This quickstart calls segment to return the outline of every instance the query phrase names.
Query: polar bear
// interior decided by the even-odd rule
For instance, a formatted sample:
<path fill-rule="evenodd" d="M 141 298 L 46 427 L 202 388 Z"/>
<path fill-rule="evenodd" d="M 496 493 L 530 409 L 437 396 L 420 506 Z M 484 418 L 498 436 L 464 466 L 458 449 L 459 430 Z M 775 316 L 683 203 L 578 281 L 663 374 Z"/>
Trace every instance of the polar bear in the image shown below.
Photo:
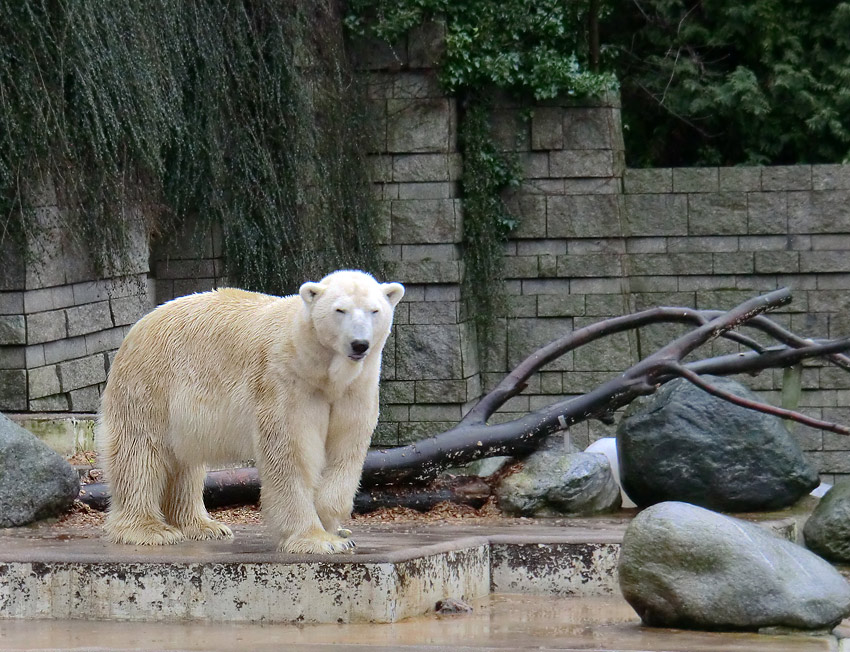
<path fill-rule="evenodd" d="M 278 550 L 293 553 L 331 553 L 349 550 L 355 545 L 339 524 L 350 515 L 370 439 L 378 420 L 378 390 L 382 351 L 391 328 L 394 309 L 405 293 L 400 283 L 380 283 L 367 273 L 346 270 L 332 273 L 320 281 L 303 283 L 298 296 L 278 297 L 229 288 L 182 297 L 158 307 L 133 326 L 116 354 L 103 396 L 97 434 L 112 500 L 104 531 L 110 541 L 129 544 L 170 544 L 185 539 L 213 539 L 233 536 L 229 527 L 210 518 L 201 499 L 206 465 L 254 458 L 260 471 L 264 519 L 279 541 Z"/>

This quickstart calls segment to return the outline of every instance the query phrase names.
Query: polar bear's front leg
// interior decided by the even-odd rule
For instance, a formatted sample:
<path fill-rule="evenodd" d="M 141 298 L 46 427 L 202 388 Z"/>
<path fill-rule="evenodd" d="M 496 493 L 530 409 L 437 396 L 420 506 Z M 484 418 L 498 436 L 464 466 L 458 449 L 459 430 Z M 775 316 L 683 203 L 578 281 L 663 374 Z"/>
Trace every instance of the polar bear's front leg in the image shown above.
<path fill-rule="evenodd" d="M 258 447 L 262 487 L 261 503 L 267 523 L 280 536 L 279 551 L 291 553 L 325 554 L 349 551 L 353 546 L 353 542 L 325 530 L 317 513 L 314 498 L 324 462 L 324 434 L 327 424 L 327 407 L 310 410 L 309 396 L 303 401 L 291 401 L 289 410 L 282 410 L 276 407 L 260 413 Z"/>
<path fill-rule="evenodd" d="M 354 497 L 359 486 L 364 461 L 378 419 L 377 396 L 348 396 L 335 404 L 331 412 L 326 445 L 326 465 L 317 489 L 316 504 L 318 514 L 326 530 L 347 537 L 352 533 L 340 527 L 341 523 L 351 515 Z M 375 406 L 365 412 L 364 407 Z"/>

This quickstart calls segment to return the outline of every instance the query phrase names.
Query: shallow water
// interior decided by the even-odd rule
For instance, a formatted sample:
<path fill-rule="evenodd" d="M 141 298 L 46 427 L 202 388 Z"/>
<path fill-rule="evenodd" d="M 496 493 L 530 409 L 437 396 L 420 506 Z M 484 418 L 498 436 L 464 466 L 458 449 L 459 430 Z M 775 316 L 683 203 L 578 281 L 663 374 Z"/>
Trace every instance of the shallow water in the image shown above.
<path fill-rule="evenodd" d="M 7 650 L 289 650 L 426 650 L 432 652 L 443 650 L 573 650 L 669 652 L 737 652 L 741 651 L 802 652 L 836 650 L 836 641 L 833 637 L 787 636 L 693 632 L 645 628 L 625 601 L 618 596 L 599 598 L 568 598 L 501 594 L 472 601 L 473 613 L 453 616 L 426 615 L 390 624 L 309 625 L 281 625 L 131 623 L 84 621 L 0 621 L 0 649 Z"/>

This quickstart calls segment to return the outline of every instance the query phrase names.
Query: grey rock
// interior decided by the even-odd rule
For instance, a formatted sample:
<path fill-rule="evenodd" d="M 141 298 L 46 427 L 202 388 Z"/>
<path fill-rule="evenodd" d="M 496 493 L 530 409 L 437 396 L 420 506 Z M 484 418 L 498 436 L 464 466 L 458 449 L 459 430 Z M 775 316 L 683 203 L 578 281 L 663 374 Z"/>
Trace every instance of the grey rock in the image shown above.
<path fill-rule="evenodd" d="M 712 509 L 735 512 L 777 509 L 791 505 L 815 488 L 819 483 L 817 471 L 806 461 L 798 445 L 779 418 L 737 406 L 711 395 L 683 380 L 674 380 L 661 387 L 656 394 L 630 407 L 617 429 L 617 440 L 623 489 L 641 507 L 668 500 L 680 500 Z M 704 377 L 713 385 L 736 395 L 756 401 L 759 397 L 738 383 L 727 378 Z"/>
<path fill-rule="evenodd" d="M 0 527 L 11 527 L 20 526 L 60 513 L 69 507 L 79 493 L 79 476 L 68 462 L 33 435 L 4 416 L 0 414 Z"/>
<path fill-rule="evenodd" d="M 503 456 L 493 457 L 485 458 L 471 462 L 465 465 L 448 469 L 446 472 L 452 475 L 462 475 L 484 477 L 488 477 L 503 468 L 506 464 L 514 458 Z"/>
<path fill-rule="evenodd" d="M 496 494 L 500 507 L 508 513 L 525 516 L 550 517 L 565 515 L 583 515 L 615 511 L 620 505 L 620 490 L 614 478 L 607 459 L 603 454 L 570 452 L 562 445 L 540 450 L 526 458 L 524 466 L 520 471 L 504 478 L 496 489 Z"/>
<path fill-rule="evenodd" d="M 807 547 L 824 558 L 837 562 L 850 562 L 850 480 L 842 480 L 832 487 L 820 501 L 807 521 L 804 528 L 804 536 Z"/>
<path fill-rule="evenodd" d="M 830 564 L 813 553 L 758 526 L 681 502 L 665 502 L 646 509 L 633 520 L 625 534 L 619 562 L 619 583 L 624 597 L 647 625 L 712 630 L 734 629 L 753 630 L 766 627 L 784 627 L 802 629 L 821 629 L 833 626 L 850 613 L 850 585 Z"/>

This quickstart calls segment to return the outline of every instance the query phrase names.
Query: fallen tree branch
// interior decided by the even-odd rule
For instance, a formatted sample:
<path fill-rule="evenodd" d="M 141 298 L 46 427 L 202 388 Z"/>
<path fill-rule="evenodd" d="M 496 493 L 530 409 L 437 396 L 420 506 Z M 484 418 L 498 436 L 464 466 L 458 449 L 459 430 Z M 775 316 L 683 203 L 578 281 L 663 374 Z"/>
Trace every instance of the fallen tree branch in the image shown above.
<path fill-rule="evenodd" d="M 537 350 L 519 364 L 454 427 L 444 432 L 403 447 L 369 451 L 364 466 L 361 485 L 365 492 L 371 488 L 427 484 L 439 476 L 446 468 L 497 455 L 522 456 L 532 452 L 550 435 L 588 419 L 605 419 L 641 395 L 651 394 L 660 386 L 678 376 L 683 376 L 708 391 L 710 386 L 700 379 L 701 375 L 755 374 L 765 369 L 786 367 L 814 357 L 824 358 L 850 372 L 850 336 L 834 340 L 813 340 L 801 338 L 762 315 L 789 303 L 792 295 L 786 288 L 747 300 L 729 311 L 662 307 L 604 320 L 577 330 Z M 487 421 L 507 400 L 523 391 L 530 376 L 563 354 L 606 336 L 655 324 L 684 323 L 695 327 L 615 377 L 583 395 L 561 400 L 509 422 L 487 425 Z M 682 360 L 699 347 L 722 336 L 747 347 L 749 351 L 686 363 Z M 847 428 L 772 407 L 773 414 L 843 434 L 850 433 Z M 754 328 L 784 345 L 767 348 L 750 338 L 732 330 L 741 326 Z M 743 406 L 766 411 L 761 404 L 748 404 Z"/>

